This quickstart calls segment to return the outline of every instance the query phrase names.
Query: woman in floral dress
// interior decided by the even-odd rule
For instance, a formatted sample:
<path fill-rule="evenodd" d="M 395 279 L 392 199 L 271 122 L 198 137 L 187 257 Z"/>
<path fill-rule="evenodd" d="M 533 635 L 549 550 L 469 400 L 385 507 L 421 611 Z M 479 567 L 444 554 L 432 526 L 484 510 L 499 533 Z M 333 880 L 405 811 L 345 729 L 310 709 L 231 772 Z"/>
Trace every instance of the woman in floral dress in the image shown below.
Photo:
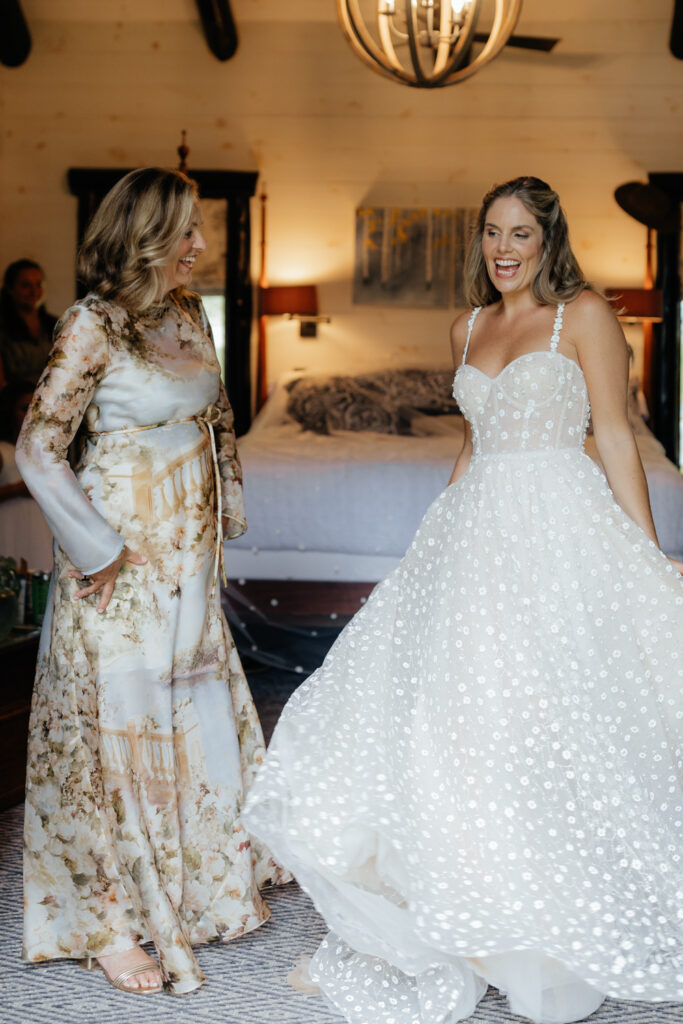
<path fill-rule="evenodd" d="M 196 943 L 230 940 L 260 925 L 270 916 L 258 887 L 288 878 L 264 849 L 251 841 L 240 820 L 243 798 L 264 752 L 262 733 L 240 662 L 220 607 L 219 567 L 223 537 L 238 537 L 246 528 L 232 413 L 225 394 L 206 316 L 198 296 L 186 291 L 195 257 L 205 250 L 195 186 L 179 172 L 144 169 L 127 174 L 104 199 L 89 228 L 80 257 L 80 272 L 91 292 L 67 311 L 56 330 L 56 341 L 18 440 L 17 463 L 56 537 L 54 576 L 41 640 L 30 729 L 26 795 L 24 960 L 72 958 L 101 966 L 110 981 L 130 992 L 191 991 L 205 980 L 190 948 Z M 80 451 L 73 471 L 65 456 L 77 432 Z M 159 966 L 139 946 L 150 940 L 159 954 Z"/>

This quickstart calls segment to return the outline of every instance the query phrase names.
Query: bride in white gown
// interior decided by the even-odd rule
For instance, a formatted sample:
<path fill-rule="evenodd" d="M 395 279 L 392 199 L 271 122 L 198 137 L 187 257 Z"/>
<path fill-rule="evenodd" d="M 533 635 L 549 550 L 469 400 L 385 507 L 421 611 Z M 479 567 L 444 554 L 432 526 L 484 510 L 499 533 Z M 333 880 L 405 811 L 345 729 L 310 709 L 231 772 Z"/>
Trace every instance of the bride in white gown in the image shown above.
<path fill-rule="evenodd" d="M 451 336 L 457 367 L 453 391 L 469 424 L 450 484 L 429 509 L 406 556 L 342 633 L 324 663 L 287 704 L 247 804 L 246 823 L 296 876 L 332 929 L 312 960 L 310 975 L 351 1024 L 452 1024 L 471 1015 L 489 983 L 507 994 L 513 1012 L 547 1024 L 578 1020 L 594 1012 L 606 996 L 655 1002 L 683 1000 L 683 584 L 678 569 L 658 548 L 643 472 L 626 416 L 628 357 L 622 332 L 606 301 L 588 289 L 572 253 L 558 196 L 538 178 L 519 178 L 486 195 L 468 258 L 467 285 L 475 310 L 456 319 Z M 590 410 L 605 477 L 582 449 Z"/>

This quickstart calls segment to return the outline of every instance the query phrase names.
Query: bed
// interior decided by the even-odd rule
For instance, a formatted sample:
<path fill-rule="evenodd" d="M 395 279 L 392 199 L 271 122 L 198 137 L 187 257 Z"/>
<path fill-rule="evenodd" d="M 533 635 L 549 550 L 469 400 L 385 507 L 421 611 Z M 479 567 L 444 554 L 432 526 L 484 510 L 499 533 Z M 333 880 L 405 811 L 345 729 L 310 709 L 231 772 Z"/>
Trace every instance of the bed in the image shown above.
<path fill-rule="evenodd" d="M 51 532 L 36 502 L 30 496 L 16 496 L 0 501 L 0 556 L 11 557 L 19 564 L 23 559 L 29 569 L 51 571 L 53 561 Z M 0 495 L 5 485 L 14 485 L 22 480 L 16 466 L 14 455 L 14 445 L 0 440 Z"/>
<path fill-rule="evenodd" d="M 371 583 L 381 579 L 397 565 L 430 503 L 445 488 L 463 437 L 463 419 L 450 399 L 452 369 L 407 369 L 353 377 L 303 378 L 290 375 L 280 380 L 271 397 L 238 446 L 243 465 L 249 531 L 241 538 L 229 542 L 225 551 L 228 574 L 232 580 L 309 580 Z M 683 479 L 639 414 L 632 395 L 632 422 L 649 484 L 654 516 L 662 548 L 670 555 L 683 558 Z M 300 391 L 298 406 L 291 398 Z"/>

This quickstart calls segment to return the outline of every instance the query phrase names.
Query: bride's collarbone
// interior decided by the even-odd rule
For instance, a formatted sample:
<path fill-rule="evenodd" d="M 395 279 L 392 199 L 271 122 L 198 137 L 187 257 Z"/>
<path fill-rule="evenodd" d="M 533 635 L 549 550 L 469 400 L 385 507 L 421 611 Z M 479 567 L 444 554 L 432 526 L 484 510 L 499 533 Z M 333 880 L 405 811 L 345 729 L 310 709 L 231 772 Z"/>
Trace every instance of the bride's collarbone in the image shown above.
<path fill-rule="evenodd" d="M 552 350 L 550 344 L 534 346 L 530 344 L 522 348 L 505 350 L 506 359 L 502 359 L 502 351 L 498 349 L 489 353 L 478 352 L 468 353 L 467 364 L 491 380 L 497 380 L 510 367 L 533 355 L 544 356 L 557 355 L 581 368 L 576 352 L 571 345 L 559 345 L 556 349 Z"/>
<path fill-rule="evenodd" d="M 479 337 L 473 337 L 470 343 L 466 361 L 486 375 L 492 378 L 499 376 L 506 367 L 526 356 L 536 353 L 548 353 L 552 351 L 553 325 L 553 318 L 548 322 L 535 322 L 532 328 L 527 324 L 512 332 L 502 324 L 496 323 L 494 319 L 484 323 Z M 561 333 L 555 351 L 580 366 L 575 346 Z"/>

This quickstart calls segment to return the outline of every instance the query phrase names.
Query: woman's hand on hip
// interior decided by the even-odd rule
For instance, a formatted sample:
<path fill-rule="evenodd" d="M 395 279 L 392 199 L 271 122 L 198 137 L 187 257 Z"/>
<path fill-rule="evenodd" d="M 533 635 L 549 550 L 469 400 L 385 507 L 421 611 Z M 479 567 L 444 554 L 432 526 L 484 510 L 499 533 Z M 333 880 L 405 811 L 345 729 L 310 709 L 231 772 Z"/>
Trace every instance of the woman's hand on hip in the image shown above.
<path fill-rule="evenodd" d="M 83 581 L 87 581 L 88 585 L 74 594 L 75 600 L 97 593 L 101 594 L 97 609 L 99 613 L 103 612 L 109 604 L 119 572 L 124 563 L 128 562 L 137 565 L 145 564 L 147 560 L 144 556 L 132 551 L 125 545 L 118 558 L 98 572 L 86 576 L 78 570 L 69 570 L 68 575 L 73 578 L 77 578 Z"/>

